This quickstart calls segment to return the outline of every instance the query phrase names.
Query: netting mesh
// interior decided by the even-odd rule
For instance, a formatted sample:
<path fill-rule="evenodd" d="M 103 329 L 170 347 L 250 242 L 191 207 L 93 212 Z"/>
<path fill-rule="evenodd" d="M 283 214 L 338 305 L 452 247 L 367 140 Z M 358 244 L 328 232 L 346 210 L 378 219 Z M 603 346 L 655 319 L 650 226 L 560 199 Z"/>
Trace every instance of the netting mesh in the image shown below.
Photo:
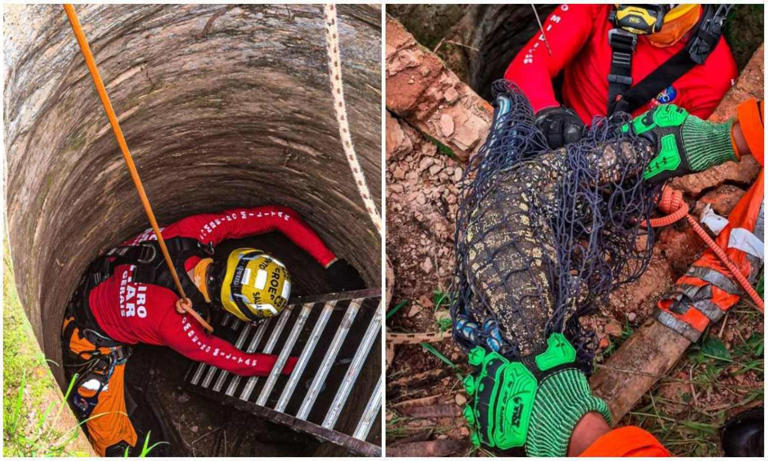
<path fill-rule="evenodd" d="M 526 98 L 517 88 L 505 81 L 497 81 L 493 88 L 497 115 L 484 145 L 471 160 L 462 180 L 456 235 L 457 281 L 458 294 L 451 307 L 456 341 L 465 349 L 478 345 L 495 350 L 512 359 L 543 351 L 549 334 L 562 332 L 577 347 L 579 364 L 589 371 L 595 345 L 594 334 L 580 324 L 579 318 L 595 311 L 618 285 L 636 279 L 644 271 L 650 259 L 654 236 L 639 225 L 650 217 L 659 188 L 644 181 L 642 174 L 653 153 L 647 141 L 618 129 L 631 118 L 625 114 L 595 119 L 587 135 L 577 143 L 552 151 L 534 124 L 534 114 Z"/>

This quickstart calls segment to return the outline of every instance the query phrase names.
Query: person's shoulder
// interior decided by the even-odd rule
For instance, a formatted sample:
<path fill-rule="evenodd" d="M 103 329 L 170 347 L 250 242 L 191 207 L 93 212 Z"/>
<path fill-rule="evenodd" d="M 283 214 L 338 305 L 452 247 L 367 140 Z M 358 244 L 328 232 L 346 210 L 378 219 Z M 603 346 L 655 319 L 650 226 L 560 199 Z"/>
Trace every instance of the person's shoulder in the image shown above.
<path fill-rule="evenodd" d="M 724 37 L 721 37 L 717 44 L 710 55 L 704 63 L 706 67 L 718 68 L 719 72 L 727 71 L 735 74 L 738 72 L 736 63 L 730 47 Z"/>

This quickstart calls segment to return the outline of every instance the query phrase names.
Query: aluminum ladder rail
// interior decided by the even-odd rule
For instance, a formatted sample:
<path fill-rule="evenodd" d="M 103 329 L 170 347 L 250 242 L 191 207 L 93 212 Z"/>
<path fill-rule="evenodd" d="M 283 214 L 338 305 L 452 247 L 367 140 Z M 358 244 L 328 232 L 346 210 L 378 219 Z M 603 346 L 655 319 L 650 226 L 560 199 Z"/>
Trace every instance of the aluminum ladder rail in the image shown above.
<path fill-rule="evenodd" d="M 366 456 L 381 456 L 381 447 L 368 441 L 372 427 L 380 417 L 383 395 L 383 378 L 379 368 L 377 381 L 373 384 L 358 381 L 360 372 L 368 361 L 375 360 L 379 351 L 370 352 L 377 339 L 381 338 L 382 311 L 380 289 L 368 289 L 297 298 L 277 317 L 254 324 L 243 322 L 230 315 L 225 316 L 216 330 L 229 329 L 237 348 L 250 353 L 277 354 L 277 363 L 268 377 L 241 377 L 203 363 L 192 364 L 184 379 L 192 391 L 344 447 L 354 454 Z M 298 356 L 298 360 L 290 376 L 281 375 L 281 371 L 290 356 Z M 350 413 L 345 425 L 355 427 L 345 433 L 335 428 L 346 408 Z M 347 404 L 352 393 L 356 402 L 366 402 L 363 408 L 350 409 Z"/>

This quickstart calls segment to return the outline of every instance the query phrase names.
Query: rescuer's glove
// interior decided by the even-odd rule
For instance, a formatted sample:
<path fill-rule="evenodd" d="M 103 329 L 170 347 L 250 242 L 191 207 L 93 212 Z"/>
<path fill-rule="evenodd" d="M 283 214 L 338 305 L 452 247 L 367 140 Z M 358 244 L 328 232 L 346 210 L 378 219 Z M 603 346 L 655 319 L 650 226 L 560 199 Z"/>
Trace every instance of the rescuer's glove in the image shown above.
<path fill-rule="evenodd" d="M 502 450 L 524 446 L 528 456 L 565 456 L 573 429 L 581 418 L 589 412 L 599 412 L 609 423 L 611 419 L 610 411 L 604 401 L 592 395 L 586 377 L 575 365 L 576 351 L 561 333 L 550 334 L 545 352 L 528 355 L 520 361 L 511 361 L 496 352 L 488 352 L 478 345 L 471 350 L 468 358 L 469 364 L 475 368 L 475 372 L 464 380 L 465 389 L 472 400 L 464 409 L 464 415 L 473 431 L 472 441 L 475 446 L 482 444 Z"/>
<path fill-rule="evenodd" d="M 630 123 L 622 127 L 623 132 L 630 129 L 636 134 L 649 140 L 655 148 L 656 155 L 647 166 L 644 175 L 646 180 L 658 183 L 670 178 L 701 171 L 725 162 L 738 159 L 733 147 L 731 136 L 732 120 L 722 123 L 712 123 L 691 115 L 684 109 L 672 104 L 658 106 L 637 117 Z"/>
<path fill-rule="evenodd" d="M 344 259 L 337 259 L 328 266 L 325 271 L 326 279 L 331 289 L 336 292 L 355 290 L 361 289 L 365 287 L 365 283 L 356 269 Z"/>
<path fill-rule="evenodd" d="M 574 111 L 563 106 L 544 109 L 538 112 L 535 119 L 535 124 L 545 137 L 550 148 L 556 149 L 580 140 L 583 136 L 586 130 L 585 125 Z"/>

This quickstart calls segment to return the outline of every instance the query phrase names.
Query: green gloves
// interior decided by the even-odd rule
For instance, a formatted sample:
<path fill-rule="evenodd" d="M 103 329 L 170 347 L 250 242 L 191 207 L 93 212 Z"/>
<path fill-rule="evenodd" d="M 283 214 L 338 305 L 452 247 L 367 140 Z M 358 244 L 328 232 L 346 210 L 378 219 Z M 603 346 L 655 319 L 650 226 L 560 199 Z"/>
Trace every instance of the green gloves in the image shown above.
<path fill-rule="evenodd" d="M 486 352 L 481 346 L 470 350 L 469 363 L 477 369 L 476 373 L 467 377 L 464 382 L 468 394 L 474 397 L 472 402 L 465 407 L 464 415 L 473 429 L 472 440 L 476 447 L 481 443 L 504 450 L 525 445 L 527 454 L 531 456 L 566 456 L 571 434 L 578 421 L 587 413 L 593 411 L 600 413 L 610 423 L 611 415 L 605 402 L 591 394 L 586 378 L 582 372 L 575 367 L 576 351 L 562 334 L 554 333 L 547 339 L 547 349 L 541 354 L 525 357 L 520 361 L 510 361 L 496 352 Z"/>
<path fill-rule="evenodd" d="M 636 134 L 649 140 L 655 146 L 657 154 L 650 162 L 644 173 L 645 180 L 658 183 L 670 178 L 701 171 L 729 160 L 737 160 L 731 141 L 731 132 L 732 120 L 722 123 L 712 123 L 691 115 L 684 109 L 671 104 L 658 106 L 637 117 L 630 123 L 622 127 L 622 131 L 632 130 Z"/>

